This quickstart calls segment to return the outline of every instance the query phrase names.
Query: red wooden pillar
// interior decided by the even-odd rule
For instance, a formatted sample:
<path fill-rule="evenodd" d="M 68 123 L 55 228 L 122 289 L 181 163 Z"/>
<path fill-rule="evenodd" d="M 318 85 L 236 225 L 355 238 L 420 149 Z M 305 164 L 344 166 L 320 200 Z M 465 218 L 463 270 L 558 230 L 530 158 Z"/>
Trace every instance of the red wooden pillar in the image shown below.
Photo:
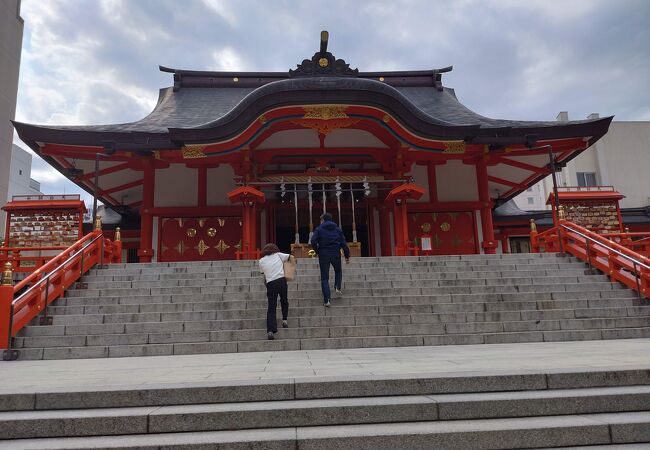
<path fill-rule="evenodd" d="M 249 186 L 242 186 L 228 193 L 228 197 L 232 203 L 242 202 L 242 248 L 240 253 L 241 259 L 253 259 L 257 258 L 259 253 L 257 247 L 257 225 L 256 204 L 265 202 L 265 197 L 263 193 L 257 189 Z"/>
<path fill-rule="evenodd" d="M 201 166 L 197 169 L 198 173 L 198 191 L 197 206 L 202 207 L 207 205 L 207 166 Z"/>
<path fill-rule="evenodd" d="M 436 168 L 436 164 L 430 162 L 427 165 L 427 174 L 429 189 L 429 202 L 433 203 L 438 202 L 437 187 Z"/>
<path fill-rule="evenodd" d="M 502 253 L 506 254 L 510 253 L 509 244 L 509 238 L 507 234 L 501 238 L 501 241 Z"/>
<path fill-rule="evenodd" d="M 497 245 L 494 236 L 494 231 L 492 217 L 492 203 L 490 199 L 488 187 L 487 161 L 481 160 L 476 166 L 478 190 L 479 190 L 479 200 L 481 204 L 480 211 L 483 240 L 481 245 L 485 254 L 495 254 Z"/>
<path fill-rule="evenodd" d="M 407 212 L 406 209 L 406 199 L 397 198 L 395 201 L 393 212 L 395 240 L 395 256 L 406 256 L 408 252 L 407 251 L 409 237 L 408 234 L 408 229 L 406 225 Z"/>
<path fill-rule="evenodd" d="M 380 241 L 381 256 L 391 256 L 392 254 L 390 231 L 390 211 L 386 205 L 379 206 Z"/>
<path fill-rule="evenodd" d="M 408 244 L 409 238 L 408 233 L 407 210 L 407 199 L 418 199 L 426 192 L 422 188 L 412 183 L 408 183 L 396 187 L 392 189 L 386 198 L 386 201 L 393 205 L 394 217 L 395 239 L 395 256 L 404 256 L 408 254 Z"/>
<path fill-rule="evenodd" d="M 143 195 L 141 211 L 140 249 L 138 251 L 139 261 L 146 263 L 151 262 L 154 252 L 152 244 L 153 224 L 153 217 L 150 210 L 154 207 L 155 179 L 154 159 L 148 158 L 142 160 L 143 168 Z"/>

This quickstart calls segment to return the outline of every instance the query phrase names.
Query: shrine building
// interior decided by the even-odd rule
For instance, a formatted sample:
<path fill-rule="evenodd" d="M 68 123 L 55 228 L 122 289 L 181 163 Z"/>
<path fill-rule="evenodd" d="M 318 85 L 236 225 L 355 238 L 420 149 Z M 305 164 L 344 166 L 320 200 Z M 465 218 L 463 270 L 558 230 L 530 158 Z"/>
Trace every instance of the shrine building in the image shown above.
<path fill-rule="evenodd" d="M 173 85 L 161 89 L 156 107 L 146 118 L 130 123 L 87 126 L 53 126 L 13 123 L 21 139 L 62 174 L 136 225 L 130 230 L 123 224 L 124 248 L 133 248 L 133 259 L 142 262 L 256 258 L 265 242 L 276 242 L 283 250 L 305 255 L 310 234 L 324 211 L 332 213 L 357 256 L 495 253 L 498 249 L 491 211 L 551 173 L 551 167 L 560 167 L 598 141 L 607 131 L 612 117 L 563 122 L 492 119 L 471 111 L 459 101 L 453 89 L 443 85 L 442 77 L 453 68 L 389 72 L 362 72 L 328 52 L 328 35 L 323 31 L 319 51 L 287 72 L 217 72 L 159 68 L 173 79 Z"/>

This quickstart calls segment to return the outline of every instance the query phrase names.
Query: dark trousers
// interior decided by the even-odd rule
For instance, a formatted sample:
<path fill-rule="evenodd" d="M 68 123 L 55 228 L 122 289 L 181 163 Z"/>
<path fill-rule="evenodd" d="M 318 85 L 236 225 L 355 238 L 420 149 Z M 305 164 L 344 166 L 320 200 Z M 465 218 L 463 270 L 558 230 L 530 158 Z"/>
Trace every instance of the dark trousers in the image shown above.
<path fill-rule="evenodd" d="M 321 284 L 324 301 L 331 299 L 331 294 L 329 284 L 329 268 L 331 264 L 334 269 L 335 275 L 335 284 L 334 282 L 335 289 L 341 289 L 342 281 L 342 268 L 340 255 L 319 255 L 319 264 L 321 276 Z"/>
<path fill-rule="evenodd" d="M 266 285 L 267 291 L 268 307 L 267 314 L 267 332 L 277 333 L 277 323 L 276 316 L 277 300 L 278 294 L 280 297 L 282 316 L 282 320 L 287 320 L 288 314 L 288 303 L 287 292 L 288 290 L 286 278 L 283 277 L 267 283 Z"/>

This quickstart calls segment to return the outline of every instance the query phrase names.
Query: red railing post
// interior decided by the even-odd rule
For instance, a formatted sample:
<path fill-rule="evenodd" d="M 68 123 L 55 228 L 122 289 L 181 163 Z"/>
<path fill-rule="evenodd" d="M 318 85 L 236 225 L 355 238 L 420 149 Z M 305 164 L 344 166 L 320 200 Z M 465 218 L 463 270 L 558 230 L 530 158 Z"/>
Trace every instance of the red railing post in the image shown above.
<path fill-rule="evenodd" d="M 14 294 L 12 264 L 9 262 L 5 262 L 0 285 L 0 349 L 8 349 L 11 331 L 12 311 L 12 305 Z"/>

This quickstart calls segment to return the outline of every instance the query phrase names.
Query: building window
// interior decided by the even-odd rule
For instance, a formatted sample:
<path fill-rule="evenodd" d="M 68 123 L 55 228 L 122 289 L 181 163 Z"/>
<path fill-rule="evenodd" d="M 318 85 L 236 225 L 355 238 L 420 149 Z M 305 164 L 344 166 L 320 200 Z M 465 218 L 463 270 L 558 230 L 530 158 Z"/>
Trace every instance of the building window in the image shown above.
<path fill-rule="evenodd" d="M 19 175 L 22 175 L 22 169 L 19 169 Z"/>
<path fill-rule="evenodd" d="M 597 186 L 595 173 L 591 172 L 577 172 L 577 181 L 579 187 Z"/>
<path fill-rule="evenodd" d="M 533 205 L 534 203 L 534 198 L 532 197 L 527 197 L 527 202 L 529 205 Z"/>
<path fill-rule="evenodd" d="M 533 192 L 533 188 L 532 187 L 528 187 L 530 188 L 527 188 L 526 192 Z"/>

